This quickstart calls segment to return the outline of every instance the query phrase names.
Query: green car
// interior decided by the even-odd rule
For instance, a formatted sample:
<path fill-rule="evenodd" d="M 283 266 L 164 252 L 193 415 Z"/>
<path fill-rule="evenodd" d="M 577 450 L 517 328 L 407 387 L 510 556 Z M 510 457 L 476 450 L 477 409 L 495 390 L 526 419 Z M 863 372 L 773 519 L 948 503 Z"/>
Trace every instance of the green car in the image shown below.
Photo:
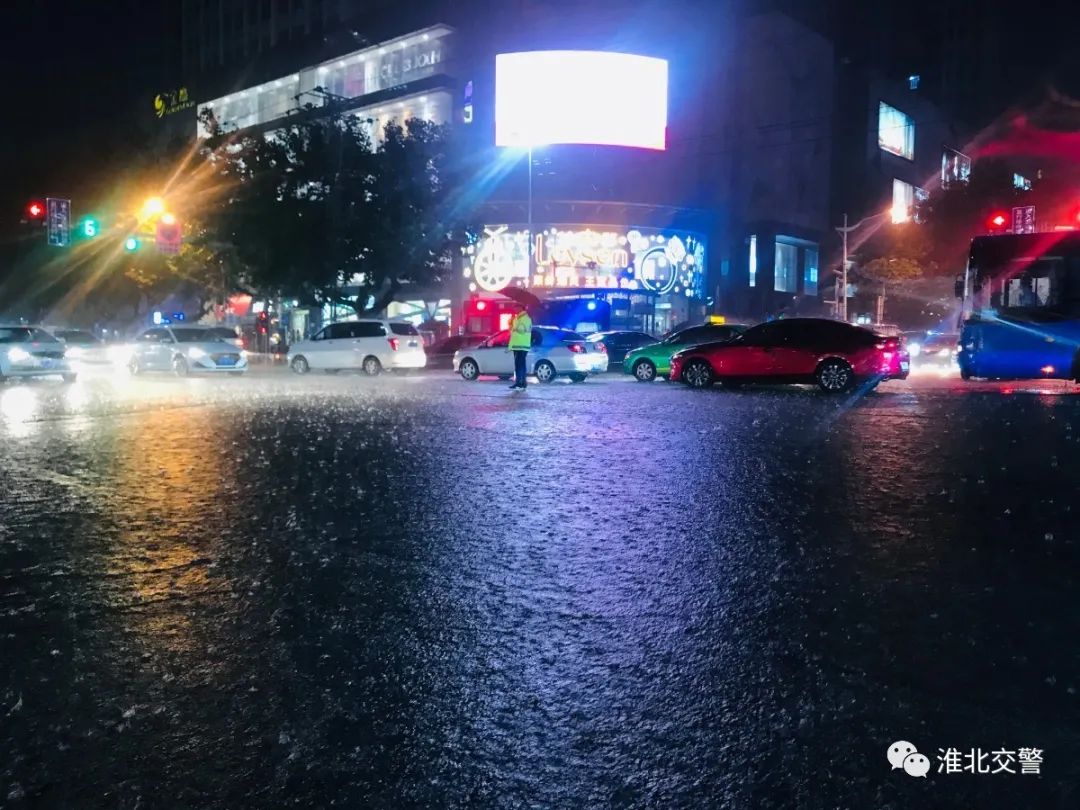
<path fill-rule="evenodd" d="M 631 351 L 625 357 L 623 364 L 624 372 L 633 375 L 638 381 L 649 382 L 660 376 L 667 376 L 670 371 L 670 361 L 673 354 L 691 346 L 730 340 L 747 329 L 747 325 L 735 324 L 706 324 L 686 328 L 672 334 L 660 342 L 644 346 Z"/>

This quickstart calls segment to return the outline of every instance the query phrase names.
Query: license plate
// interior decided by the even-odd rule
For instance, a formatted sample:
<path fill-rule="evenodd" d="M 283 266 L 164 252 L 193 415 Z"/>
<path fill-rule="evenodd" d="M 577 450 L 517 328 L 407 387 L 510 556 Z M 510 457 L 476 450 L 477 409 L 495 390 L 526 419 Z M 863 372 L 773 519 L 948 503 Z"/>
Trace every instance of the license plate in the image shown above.
<path fill-rule="evenodd" d="M 230 357 L 225 357 L 218 360 L 218 365 L 223 366 L 231 366 L 235 365 L 235 359 Z"/>
<path fill-rule="evenodd" d="M 417 347 L 418 343 L 414 340 L 408 342 L 408 347 L 413 348 Z"/>
<path fill-rule="evenodd" d="M 41 365 L 46 368 L 51 368 L 54 364 L 54 360 L 49 358 L 45 358 L 41 360 Z"/>

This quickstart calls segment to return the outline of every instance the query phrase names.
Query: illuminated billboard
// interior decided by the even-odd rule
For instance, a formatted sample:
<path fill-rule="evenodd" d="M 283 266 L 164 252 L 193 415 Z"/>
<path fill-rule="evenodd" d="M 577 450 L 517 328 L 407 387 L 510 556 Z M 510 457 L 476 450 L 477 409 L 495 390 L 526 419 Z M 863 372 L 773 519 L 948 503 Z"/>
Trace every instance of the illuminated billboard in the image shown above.
<path fill-rule="evenodd" d="M 537 288 L 643 291 L 661 294 L 680 294 L 690 298 L 704 298 L 705 244 L 699 235 L 682 231 L 643 228 L 621 229 L 595 229 L 589 226 L 543 227 L 532 231 L 532 270 L 529 259 L 530 230 L 501 225 L 486 227 L 479 241 L 466 249 L 463 274 L 469 281 L 470 292 L 497 292 L 509 286 Z"/>
<path fill-rule="evenodd" d="M 666 147 L 668 68 L 666 60 L 629 54 L 592 51 L 536 51 L 496 55 L 495 122 L 496 146 L 526 147 L 548 144 L 580 144 L 626 146 L 662 150 Z"/>

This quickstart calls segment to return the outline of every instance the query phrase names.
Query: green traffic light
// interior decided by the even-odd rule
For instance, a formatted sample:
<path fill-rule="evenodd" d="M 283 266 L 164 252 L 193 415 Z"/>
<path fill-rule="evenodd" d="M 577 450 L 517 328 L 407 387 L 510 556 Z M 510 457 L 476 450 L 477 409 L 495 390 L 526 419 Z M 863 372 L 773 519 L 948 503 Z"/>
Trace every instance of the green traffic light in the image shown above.
<path fill-rule="evenodd" d="M 124 243 L 124 249 L 129 252 L 133 252 L 137 250 L 139 246 L 139 240 L 134 237 L 128 237 Z"/>
<path fill-rule="evenodd" d="M 99 233 L 99 224 L 97 220 L 91 217 L 87 217 L 82 221 L 80 226 L 82 235 L 87 238 L 91 238 L 96 237 Z"/>

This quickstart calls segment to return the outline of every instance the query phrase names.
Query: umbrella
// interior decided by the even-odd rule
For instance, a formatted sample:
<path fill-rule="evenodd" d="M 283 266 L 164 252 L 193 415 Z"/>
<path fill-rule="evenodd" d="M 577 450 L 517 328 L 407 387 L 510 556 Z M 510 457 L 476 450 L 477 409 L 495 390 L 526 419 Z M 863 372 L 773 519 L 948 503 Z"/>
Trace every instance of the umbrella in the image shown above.
<path fill-rule="evenodd" d="M 533 293 L 523 288 L 510 286 L 503 289 L 499 292 L 506 297 L 524 306 L 529 313 L 531 317 L 535 317 L 542 308 L 542 301 Z"/>

